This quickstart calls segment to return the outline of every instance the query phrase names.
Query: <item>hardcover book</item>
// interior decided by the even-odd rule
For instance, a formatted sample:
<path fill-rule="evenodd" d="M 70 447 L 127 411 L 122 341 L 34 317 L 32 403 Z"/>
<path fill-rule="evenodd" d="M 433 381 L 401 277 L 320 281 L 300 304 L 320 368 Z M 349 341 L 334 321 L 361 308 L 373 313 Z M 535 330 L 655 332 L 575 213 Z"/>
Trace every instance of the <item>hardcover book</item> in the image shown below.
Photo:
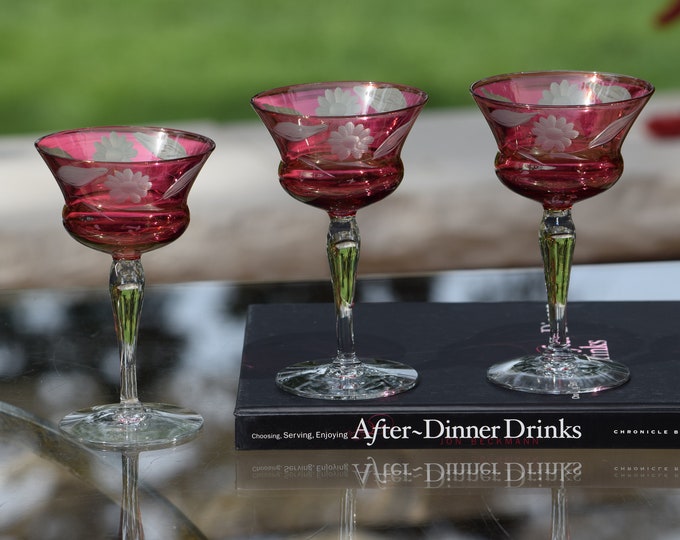
<path fill-rule="evenodd" d="M 419 384 L 408 392 L 375 400 L 329 401 L 297 397 L 276 388 L 275 372 L 292 363 L 333 357 L 335 352 L 334 307 L 328 304 L 282 304 L 254 305 L 249 308 L 235 415 L 235 443 L 238 450 L 297 449 L 433 449 L 510 448 L 555 449 L 578 448 L 680 448 L 680 398 L 678 388 L 680 369 L 680 342 L 677 324 L 680 302 L 572 302 L 569 307 L 571 345 L 590 355 L 620 361 L 632 371 L 630 381 L 620 387 L 596 393 L 561 396 L 522 393 L 501 388 L 485 380 L 488 366 L 534 351 L 548 340 L 544 304 L 533 302 L 504 303 L 363 303 L 355 307 L 356 344 L 359 355 L 374 355 L 407 363 L 419 371 Z"/>

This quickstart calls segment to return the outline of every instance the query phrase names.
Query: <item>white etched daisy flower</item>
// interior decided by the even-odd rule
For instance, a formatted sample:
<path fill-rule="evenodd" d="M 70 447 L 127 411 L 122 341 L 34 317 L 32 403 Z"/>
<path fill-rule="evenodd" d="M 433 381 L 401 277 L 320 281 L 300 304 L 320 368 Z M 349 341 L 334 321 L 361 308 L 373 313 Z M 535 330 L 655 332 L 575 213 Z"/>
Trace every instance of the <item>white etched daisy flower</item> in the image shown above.
<path fill-rule="evenodd" d="M 137 155 L 137 151 L 134 147 L 133 143 L 127 140 L 125 136 L 112 132 L 108 137 L 104 136 L 100 142 L 94 142 L 96 150 L 93 159 L 97 161 L 120 162 L 124 162 L 131 161 Z"/>
<path fill-rule="evenodd" d="M 133 203 L 139 203 L 147 194 L 152 185 L 148 176 L 144 175 L 140 172 L 134 172 L 130 169 L 126 169 L 122 171 L 115 170 L 112 175 L 108 175 L 104 184 L 110 191 L 111 198 L 117 203 L 123 203 L 129 200 Z"/>
<path fill-rule="evenodd" d="M 566 106 L 587 104 L 588 102 L 586 93 L 576 84 L 570 84 L 566 79 L 559 83 L 553 82 L 550 86 L 549 90 L 543 90 L 542 97 L 538 102 L 539 105 L 562 105 Z"/>
<path fill-rule="evenodd" d="M 561 152 L 571 145 L 573 139 L 579 135 L 579 132 L 573 129 L 573 123 L 569 123 L 565 117 L 556 118 L 553 114 L 549 116 L 539 119 L 534 125 L 532 132 L 536 137 L 536 143 L 542 150 L 547 152 L 556 151 Z"/>
<path fill-rule="evenodd" d="M 335 90 L 327 89 L 324 95 L 318 98 L 318 106 L 315 112 L 317 116 L 353 116 L 361 113 L 361 106 L 358 97 L 354 95 L 351 91 L 345 91 L 338 87 Z"/>
<path fill-rule="evenodd" d="M 361 158 L 363 154 L 367 151 L 370 144 L 374 139 L 370 134 L 370 129 L 364 128 L 362 124 L 354 125 L 351 121 L 343 125 L 338 127 L 337 131 L 332 132 L 328 140 L 331 147 L 331 151 L 341 160 L 347 159 L 351 156 L 356 159 Z"/>

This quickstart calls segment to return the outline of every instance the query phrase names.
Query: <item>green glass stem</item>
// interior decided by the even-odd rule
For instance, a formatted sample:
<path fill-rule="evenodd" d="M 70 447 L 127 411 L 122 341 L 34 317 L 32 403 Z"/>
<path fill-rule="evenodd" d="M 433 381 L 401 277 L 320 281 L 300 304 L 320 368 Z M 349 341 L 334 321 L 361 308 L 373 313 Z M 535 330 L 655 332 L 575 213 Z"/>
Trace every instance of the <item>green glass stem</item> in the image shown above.
<path fill-rule="evenodd" d="M 546 354 L 558 354 L 569 350 L 569 343 L 566 312 L 567 308 L 567 299 L 575 240 L 575 230 L 570 209 L 562 210 L 555 210 L 545 209 L 539 232 L 539 240 L 544 266 L 545 279 L 548 301 L 548 311 L 550 330 L 549 344 L 546 350 Z"/>
<path fill-rule="evenodd" d="M 140 259 L 125 259 L 114 256 L 110 271 L 109 287 L 120 358 L 120 400 L 116 403 L 96 406 L 78 410 L 64 417 L 60 423 L 61 429 L 76 438 L 92 445 L 109 449 L 133 450 L 161 448 L 182 443 L 196 436 L 203 424 L 203 418 L 193 411 L 162 403 L 140 403 L 137 391 L 136 352 L 145 281 Z"/>
<path fill-rule="evenodd" d="M 337 356 L 333 363 L 338 367 L 355 365 L 360 363 L 355 352 L 353 321 L 353 311 L 357 271 L 360 249 L 360 240 L 359 231 L 355 217 L 331 217 L 327 239 L 327 251 L 331 274 L 336 314 Z"/>
<path fill-rule="evenodd" d="M 137 341 L 140 317 L 143 301 L 145 279 L 141 259 L 114 259 L 111 266 L 109 286 L 113 310 L 114 320 L 120 355 L 120 374 L 121 378 L 120 397 L 120 404 L 131 412 L 141 412 L 142 407 L 139 401 L 137 391 L 136 358 Z"/>

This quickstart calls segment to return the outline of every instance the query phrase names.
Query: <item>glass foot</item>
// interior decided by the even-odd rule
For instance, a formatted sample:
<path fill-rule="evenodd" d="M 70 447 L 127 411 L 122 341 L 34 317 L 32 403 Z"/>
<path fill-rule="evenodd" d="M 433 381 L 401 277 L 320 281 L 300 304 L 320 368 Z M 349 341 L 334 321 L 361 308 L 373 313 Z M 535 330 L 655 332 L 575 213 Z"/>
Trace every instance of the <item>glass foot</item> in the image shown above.
<path fill-rule="evenodd" d="M 203 424 L 203 419 L 199 414 L 173 405 L 154 403 L 147 403 L 138 408 L 123 407 L 119 404 L 111 404 L 92 407 L 73 412 L 62 419 L 60 426 L 61 430 L 78 440 L 89 445 L 112 450 L 135 449 L 144 449 L 148 450 L 176 445 L 186 442 L 197 435 Z"/>
<path fill-rule="evenodd" d="M 495 365 L 488 369 L 487 376 L 491 382 L 512 390 L 542 394 L 575 394 L 595 392 L 620 386 L 629 380 L 630 372 L 626 366 L 609 360 L 600 360 L 581 355 L 560 356 L 559 359 L 539 355 L 523 357 Z"/>
<path fill-rule="evenodd" d="M 314 361 L 299 363 L 283 369 L 276 375 L 276 382 L 279 387 L 286 391 L 302 397 L 331 400 L 357 400 L 381 398 L 406 391 L 414 387 L 418 379 L 418 374 L 414 369 L 404 364 L 392 361 L 379 359 L 360 359 L 360 363 L 349 366 L 341 366 L 325 361 Z"/>

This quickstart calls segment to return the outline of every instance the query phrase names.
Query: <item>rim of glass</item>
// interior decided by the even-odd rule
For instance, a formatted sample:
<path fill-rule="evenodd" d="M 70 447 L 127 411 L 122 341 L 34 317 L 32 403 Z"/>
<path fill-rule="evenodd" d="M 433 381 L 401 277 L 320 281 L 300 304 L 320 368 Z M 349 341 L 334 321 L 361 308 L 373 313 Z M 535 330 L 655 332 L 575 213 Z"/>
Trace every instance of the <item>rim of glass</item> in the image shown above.
<path fill-rule="evenodd" d="M 511 72 L 492 76 L 481 79 L 471 84 L 469 91 L 476 98 L 494 103 L 525 108 L 543 108 L 550 109 L 607 107 L 620 103 L 642 100 L 650 97 L 655 91 L 653 84 L 641 78 L 617 73 L 599 71 L 577 70 L 547 70 L 543 71 L 529 71 Z M 624 81 L 629 81 L 636 84 L 645 90 L 641 95 L 625 99 L 612 101 L 605 103 L 600 103 L 565 105 L 554 104 L 548 105 L 541 105 L 537 103 L 515 102 L 508 102 L 500 100 L 482 94 L 477 90 L 491 83 L 520 78 L 537 78 L 541 76 L 560 75 L 597 76 L 604 79 Z"/>
<path fill-rule="evenodd" d="M 429 99 L 429 94 L 423 90 L 416 87 L 404 84 L 379 81 L 357 80 L 342 80 L 340 81 L 334 81 L 303 83 L 282 86 L 263 91 L 256 94 L 250 100 L 251 106 L 260 111 L 267 113 L 271 113 L 272 111 L 257 104 L 256 101 L 260 98 L 285 93 L 291 93 L 291 90 L 310 90 L 322 88 L 333 89 L 333 85 L 340 85 L 344 86 L 353 85 L 375 86 L 377 88 L 395 88 L 401 91 L 407 91 L 421 97 L 421 101 L 405 107 L 383 112 L 372 112 L 363 114 L 351 115 L 337 115 L 291 114 L 293 113 L 274 111 L 278 114 L 295 118 L 304 118 L 335 119 L 363 117 L 382 116 L 425 106 Z"/>
<path fill-rule="evenodd" d="M 180 161 L 211 153 L 216 148 L 216 143 L 209 137 L 193 132 L 180 129 L 152 126 L 124 125 L 105 125 L 103 126 L 93 126 L 81 128 L 76 128 L 52 132 L 39 137 L 34 143 L 35 148 L 45 154 L 70 161 L 82 163 L 105 163 L 120 164 L 124 163 L 128 164 L 133 163 L 137 165 L 164 162 Z M 58 135 L 64 135 L 97 131 L 119 131 L 127 133 L 132 133 L 141 131 L 146 132 L 162 132 L 168 134 L 172 134 L 197 141 L 207 144 L 207 148 L 199 152 L 192 153 L 180 157 L 165 159 L 131 161 L 109 161 L 89 159 L 79 159 L 56 154 L 52 152 L 53 148 L 46 148 L 43 143 L 45 140 Z"/>

